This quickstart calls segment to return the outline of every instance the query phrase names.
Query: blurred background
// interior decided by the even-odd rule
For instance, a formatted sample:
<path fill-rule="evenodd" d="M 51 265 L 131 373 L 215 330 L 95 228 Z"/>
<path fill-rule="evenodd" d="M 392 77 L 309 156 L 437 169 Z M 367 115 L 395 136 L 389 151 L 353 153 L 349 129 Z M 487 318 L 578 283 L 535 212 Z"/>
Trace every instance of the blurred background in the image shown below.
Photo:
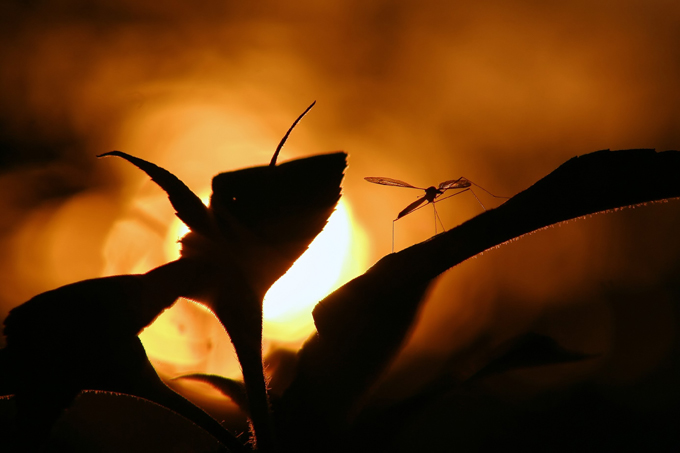
<path fill-rule="evenodd" d="M 350 153 L 342 206 L 314 260 L 290 292 L 268 300 L 267 349 L 296 348 L 313 330 L 310 309 L 327 292 L 360 273 L 391 250 L 393 218 L 420 195 L 420 191 L 368 184 L 364 176 L 386 176 L 424 187 L 463 176 L 498 195 L 511 197 L 574 156 L 602 149 L 654 148 L 659 151 L 680 148 L 680 4 L 672 1 L 464 1 L 230 2 L 226 1 L 142 3 L 134 1 L 7 1 L 0 3 L 0 318 L 37 293 L 82 279 L 146 271 L 175 257 L 182 230 L 164 194 L 145 174 L 119 159 L 97 159 L 95 155 L 115 149 L 149 160 L 173 172 L 204 199 L 209 196 L 212 175 L 267 162 L 289 125 L 315 99 L 318 103 L 291 135 L 279 161 L 340 150 Z M 398 400 L 412 394 L 443 371 L 448 358 L 482 340 L 490 347 L 529 330 L 551 335 L 568 349 L 600 355 L 588 362 L 511 373 L 485 382 L 485 391 L 511 406 L 535 405 L 545 394 L 562 395 L 584 386 L 608 403 L 636 412 L 672 410 L 679 402 L 680 203 L 672 201 L 571 222 L 533 234 L 465 262 L 440 278 L 432 289 L 408 344 L 377 390 L 377 400 Z M 161 373 L 208 372 L 239 376 L 227 336 L 209 313 L 183 300 L 141 335 L 151 357 Z M 394 224 L 396 251 L 427 239 L 434 233 L 432 208 L 424 207 Z M 436 205 L 445 227 L 450 229 L 483 211 L 472 195 L 466 193 Z M 323 287 L 299 304 L 300 285 L 323 280 Z M 488 209 L 501 203 L 478 189 L 477 195 Z"/>

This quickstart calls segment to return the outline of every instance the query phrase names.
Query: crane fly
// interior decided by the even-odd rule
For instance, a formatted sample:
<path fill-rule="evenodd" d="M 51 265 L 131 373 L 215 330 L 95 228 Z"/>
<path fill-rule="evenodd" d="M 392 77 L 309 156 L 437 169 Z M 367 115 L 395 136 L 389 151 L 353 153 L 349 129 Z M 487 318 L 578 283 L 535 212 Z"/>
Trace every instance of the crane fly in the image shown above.
<path fill-rule="evenodd" d="M 437 219 L 445 232 L 444 225 L 436 210 L 435 203 L 467 191 L 470 191 L 485 211 L 487 210 L 471 188 L 472 184 L 480 188 L 491 195 L 496 198 L 508 198 L 496 196 L 487 190 L 464 177 L 459 178 L 442 182 L 437 187 L 433 186 L 426 188 L 414 186 L 410 184 L 400 180 L 384 177 L 364 177 L 366 181 L 377 184 L 389 186 L 417 189 L 425 191 L 425 195 L 421 197 L 403 209 L 393 221 L 392 242 L 392 250 L 394 253 L 394 222 L 424 206 L 423 203 L 432 204 L 435 217 L 435 234 L 437 234 Z M 447 190 L 454 190 L 457 189 L 463 189 L 446 197 L 440 198 Z"/>
<path fill-rule="evenodd" d="M 419 206 L 426 201 L 429 203 L 434 203 L 436 199 L 443 195 L 446 190 L 453 189 L 467 189 L 456 194 L 461 193 L 469 189 L 472 184 L 470 181 L 463 177 L 454 180 L 450 180 L 440 183 L 438 187 L 431 186 L 427 188 L 416 187 L 403 181 L 384 177 L 366 177 L 365 180 L 372 183 L 390 186 L 418 189 L 425 191 L 425 195 L 408 206 L 399 213 L 396 220 L 401 218 L 418 209 Z"/>

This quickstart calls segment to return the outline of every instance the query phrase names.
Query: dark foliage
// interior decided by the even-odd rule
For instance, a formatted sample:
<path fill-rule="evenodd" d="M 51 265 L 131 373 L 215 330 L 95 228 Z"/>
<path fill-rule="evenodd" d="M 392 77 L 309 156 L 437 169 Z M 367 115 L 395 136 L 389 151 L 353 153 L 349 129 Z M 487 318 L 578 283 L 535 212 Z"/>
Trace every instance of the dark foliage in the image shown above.
<path fill-rule="evenodd" d="M 556 223 L 627 206 L 680 197 L 680 153 L 675 151 L 630 150 L 597 152 L 572 159 L 522 193 L 450 231 L 385 258 L 319 303 L 313 312 L 317 331 L 300 350 L 292 382 L 272 403 L 272 417 L 265 388 L 261 351 L 261 302 L 265 291 L 294 261 L 321 230 L 339 197 L 345 154 L 339 153 L 222 174 L 214 178 L 211 205 L 208 209 L 174 176 L 157 166 L 120 152 L 108 153 L 125 158 L 146 172 L 167 192 L 178 216 L 193 230 L 183 241 L 183 258 L 144 274 L 83 281 L 38 296 L 13 310 L 4 324 L 8 347 L 0 352 L 0 390 L 16 395 L 19 435 L 43 440 L 63 409 L 83 390 L 106 390 L 142 397 L 174 410 L 206 429 L 233 452 L 249 448 L 162 383 L 150 365 L 136 335 L 179 296 L 190 297 L 210 307 L 229 332 L 244 370 L 245 390 L 238 383 L 218 377 L 190 376 L 214 385 L 243 404 L 247 400 L 258 451 L 348 451 L 389 450 L 389 435 L 420 408 L 455 399 L 459 411 L 469 409 L 470 419 L 475 420 L 473 404 L 489 404 L 465 393 L 477 380 L 513 369 L 588 360 L 593 356 L 564 349 L 549 337 L 529 333 L 495 350 L 481 367 L 460 381 L 446 375 L 407 401 L 383 409 L 363 406 L 367 394 L 403 344 L 430 283 L 444 271 L 485 250 Z M 267 205 L 252 206 L 269 187 L 285 187 L 289 191 L 270 198 Z M 57 373 L 47 386 L 40 374 L 46 363 Z M 593 408 L 580 407 L 576 398 L 570 408 L 576 413 Z"/>

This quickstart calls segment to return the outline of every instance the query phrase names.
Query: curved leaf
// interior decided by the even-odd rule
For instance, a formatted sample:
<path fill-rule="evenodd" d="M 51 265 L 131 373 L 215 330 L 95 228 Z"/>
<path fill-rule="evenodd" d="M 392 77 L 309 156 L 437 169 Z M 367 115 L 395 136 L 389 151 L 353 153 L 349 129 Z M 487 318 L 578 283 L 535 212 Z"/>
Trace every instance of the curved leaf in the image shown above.
<path fill-rule="evenodd" d="M 571 159 L 550 174 L 497 208 L 488 211 L 447 232 L 397 253 L 384 257 L 363 275 L 346 284 L 318 304 L 313 313 L 318 333 L 309 340 L 300 351 L 299 374 L 281 400 L 279 419 L 294 441 L 304 441 L 302 432 L 327 431 L 318 437 L 330 437 L 329 431 L 340 430 L 356 408 L 360 399 L 397 352 L 412 324 L 419 305 L 431 281 L 444 271 L 483 251 L 553 224 L 595 213 L 648 202 L 680 197 L 680 152 L 643 150 L 600 151 Z"/>
<path fill-rule="evenodd" d="M 597 357 L 600 355 L 586 354 L 567 350 L 551 337 L 535 333 L 528 333 L 512 340 L 508 344 L 501 346 L 493 359 L 470 378 L 476 380 L 491 375 L 498 374 L 515 369 L 568 363 L 581 361 Z"/>
<path fill-rule="evenodd" d="M 193 275 L 183 262 L 174 262 L 143 275 L 126 275 L 87 280 L 64 286 L 41 294 L 12 310 L 6 319 L 4 333 L 7 337 L 7 347 L 2 350 L 3 371 L 12 387 L 11 392 L 16 396 L 18 435 L 22 441 L 43 442 L 54 423 L 79 393 L 85 390 L 103 390 L 137 396 L 154 402 L 174 411 L 202 427 L 233 451 L 244 451 L 243 445 L 209 415 L 167 387 L 158 376 L 149 361 L 137 334 L 175 300 Z M 175 277 L 184 274 L 184 280 Z"/>
<path fill-rule="evenodd" d="M 232 400 L 241 410 L 247 414 L 249 414 L 247 392 L 243 382 L 228 378 L 219 375 L 195 373 L 194 374 L 183 375 L 173 379 L 180 379 L 191 380 L 206 383 Z"/>
<path fill-rule="evenodd" d="M 98 157 L 115 156 L 120 157 L 128 161 L 142 170 L 167 193 L 172 206 L 175 208 L 177 217 L 181 220 L 192 230 L 207 236 L 211 234 L 212 228 L 209 213 L 207 208 L 196 194 L 195 194 L 178 178 L 168 171 L 152 163 L 120 151 L 113 151 L 96 156 Z"/>

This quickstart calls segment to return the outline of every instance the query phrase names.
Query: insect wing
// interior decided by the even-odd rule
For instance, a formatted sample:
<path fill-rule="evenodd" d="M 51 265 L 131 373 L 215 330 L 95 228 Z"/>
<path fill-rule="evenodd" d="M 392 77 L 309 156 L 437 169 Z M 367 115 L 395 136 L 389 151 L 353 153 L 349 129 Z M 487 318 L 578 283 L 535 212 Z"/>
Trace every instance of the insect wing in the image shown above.
<path fill-rule="evenodd" d="M 408 206 L 398 214 L 397 220 L 405 216 L 413 211 L 417 208 L 424 202 L 425 202 L 427 197 L 425 196 L 420 198 Z"/>
<path fill-rule="evenodd" d="M 443 191 L 444 190 L 453 189 L 466 188 L 471 186 L 471 182 L 462 176 L 461 178 L 446 181 L 439 184 L 439 189 Z"/>
<path fill-rule="evenodd" d="M 424 190 L 423 188 L 417 187 L 409 184 L 403 181 L 390 178 L 382 177 L 365 177 L 364 179 L 369 182 L 383 185 L 399 187 L 412 188 Z"/>

